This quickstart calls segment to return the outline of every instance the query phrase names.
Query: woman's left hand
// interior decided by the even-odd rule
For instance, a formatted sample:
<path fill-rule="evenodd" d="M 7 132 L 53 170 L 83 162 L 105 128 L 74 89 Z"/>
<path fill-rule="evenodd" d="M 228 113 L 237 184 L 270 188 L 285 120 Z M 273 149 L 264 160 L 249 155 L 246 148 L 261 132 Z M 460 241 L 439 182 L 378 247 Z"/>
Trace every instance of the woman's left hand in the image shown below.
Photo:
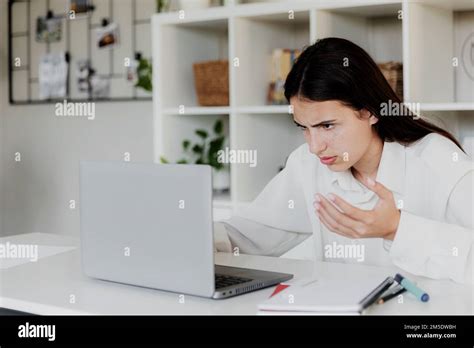
<path fill-rule="evenodd" d="M 379 199 L 375 206 L 372 210 L 363 210 L 355 207 L 336 195 L 331 193 L 327 196 L 333 203 L 319 193 L 315 195 L 316 202 L 314 202 L 315 212 L 328 229 L 343 236 L 351 238 L 372 238 L 376 237 L 393 240 L 398 228 L 401 213 L 394 203 L 393 193 L 380 183 L 369 180 L 366 186 L 371 190 L 376 193 Z M 340 210 L 336 209 L 335 204 Z"/>

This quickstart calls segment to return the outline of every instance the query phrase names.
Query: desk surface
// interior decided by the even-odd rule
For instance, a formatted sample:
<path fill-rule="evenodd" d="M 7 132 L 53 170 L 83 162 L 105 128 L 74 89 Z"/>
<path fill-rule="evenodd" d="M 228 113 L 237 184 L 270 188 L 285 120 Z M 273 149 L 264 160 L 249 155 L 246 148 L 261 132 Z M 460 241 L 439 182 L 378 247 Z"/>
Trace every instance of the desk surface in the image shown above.
<path fill-rule="evenodd" d="M 50 315 L 57 314 L 128 314 L 132 315 L 185 314 L 205 315 L 212 314 L 256 314 L 258 304 L 270 296 L 274 288 L 269 288 L 224 300 L 214 300 L 185 295 L 183 301 L 179 294 L 92 279 L 84 275 L 81 270 L 79 240 L 71 237 L 51 234 L 34 233 L 0 238 L 0 243 L 32 244 L 62 246 L 73 246 L 75 249 L 21 265 L 0 270 L 0 307 L 38 314 Z M 431 300 L 426 304 L 407 296 L 402 304 L 394 299 L 383 305 L 374 305 L 365 313 L 370 314 L 472 314 L 473 293 L 471 285 L 463 285 L 448 281 L 437 281 L 421 277 L 411 276 L 430 294 Z M 312 274 L 315 268 L 320 275 L 338 273 L 355 275 L 360 274 L 391 275 L 400 270 L 395 267 L 387 268 L 360 265 L 299 260 L 248 255 L 235 256 L 227 253 L 217 253 L 215 257 L 216 264 L 292 273 L 297 278 L 306 277 Z"/>

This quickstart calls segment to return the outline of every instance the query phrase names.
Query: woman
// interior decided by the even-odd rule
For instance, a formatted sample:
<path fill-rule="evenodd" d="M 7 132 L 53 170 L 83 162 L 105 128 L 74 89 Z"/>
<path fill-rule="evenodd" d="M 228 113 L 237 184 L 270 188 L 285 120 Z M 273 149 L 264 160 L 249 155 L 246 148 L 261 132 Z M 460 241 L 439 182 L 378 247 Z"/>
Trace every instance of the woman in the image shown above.
<path fill-rule="evenodd" d="M 216 249 L 229 252 L 237 247 L 241 253 L 291 257 L 304 255 L 319 260 L 360 263 L 384 266 L 395 265 L 411 273 L 439 279 L 448 278 L 460 282 L 472 282 L 473 201 L 474 163 L 463 151 L 459 143 L 450 133 L 419 117 L 403 106 L 398 109 L 392 106 L 402 105 L 373 60 L 364 50 L 350 41 L 338 38 L 321 39 L 305 49 L 294 65 L 285 82 L 285 96 L 293 107 L 293 121 L 302 130 L 306 143 L 291 153 L 284 169 L 270 182 L 250 205 L 231 218 L 215 225 Z"/>

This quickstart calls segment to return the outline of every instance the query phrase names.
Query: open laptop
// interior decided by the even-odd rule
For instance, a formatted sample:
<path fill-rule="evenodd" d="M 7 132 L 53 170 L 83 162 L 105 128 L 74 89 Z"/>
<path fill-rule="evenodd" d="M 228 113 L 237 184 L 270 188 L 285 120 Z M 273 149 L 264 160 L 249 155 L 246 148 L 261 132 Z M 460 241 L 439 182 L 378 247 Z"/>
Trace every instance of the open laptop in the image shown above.
<path fill-rule="evenodd" d="M 82 265 L 84 273 L 93 278 L 187 294 L 218 299 L 227 298 L 274 285 L 292 278 L 290 274 L 214 265 L 213 221 L 212 216 L 212 171 L 209 165 L 191 165 L 119 162 L 87 162 L 80 162 L 80 208 Z"/>

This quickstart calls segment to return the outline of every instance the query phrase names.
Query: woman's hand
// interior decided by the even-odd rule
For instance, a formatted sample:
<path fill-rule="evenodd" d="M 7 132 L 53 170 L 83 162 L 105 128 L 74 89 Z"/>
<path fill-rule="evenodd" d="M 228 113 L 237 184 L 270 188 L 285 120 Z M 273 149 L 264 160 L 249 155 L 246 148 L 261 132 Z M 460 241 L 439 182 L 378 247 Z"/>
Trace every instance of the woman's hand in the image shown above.
<path fill-rule="evenodd" d="M 334 203 L 334 205 L 322 195 L 316 193 L 315 197 L 316 201 L 314 202 L 315 212 L 328 229 L 343 236 L 351 238 L 371 238 L 378 237 L 386 239 L 393 240 L 397 231 L 401 213 L 394 203 L 393 193 L 382 184 L 369 179 L 366 186 L 378 195 L 379 199 L 375 206 L 372 210 L 362 210 L 353 206 L 338 196 L 332 193 L 328 194 L 328 198 Z M 335 204 L 340 210 L 336 209 Z"/>

